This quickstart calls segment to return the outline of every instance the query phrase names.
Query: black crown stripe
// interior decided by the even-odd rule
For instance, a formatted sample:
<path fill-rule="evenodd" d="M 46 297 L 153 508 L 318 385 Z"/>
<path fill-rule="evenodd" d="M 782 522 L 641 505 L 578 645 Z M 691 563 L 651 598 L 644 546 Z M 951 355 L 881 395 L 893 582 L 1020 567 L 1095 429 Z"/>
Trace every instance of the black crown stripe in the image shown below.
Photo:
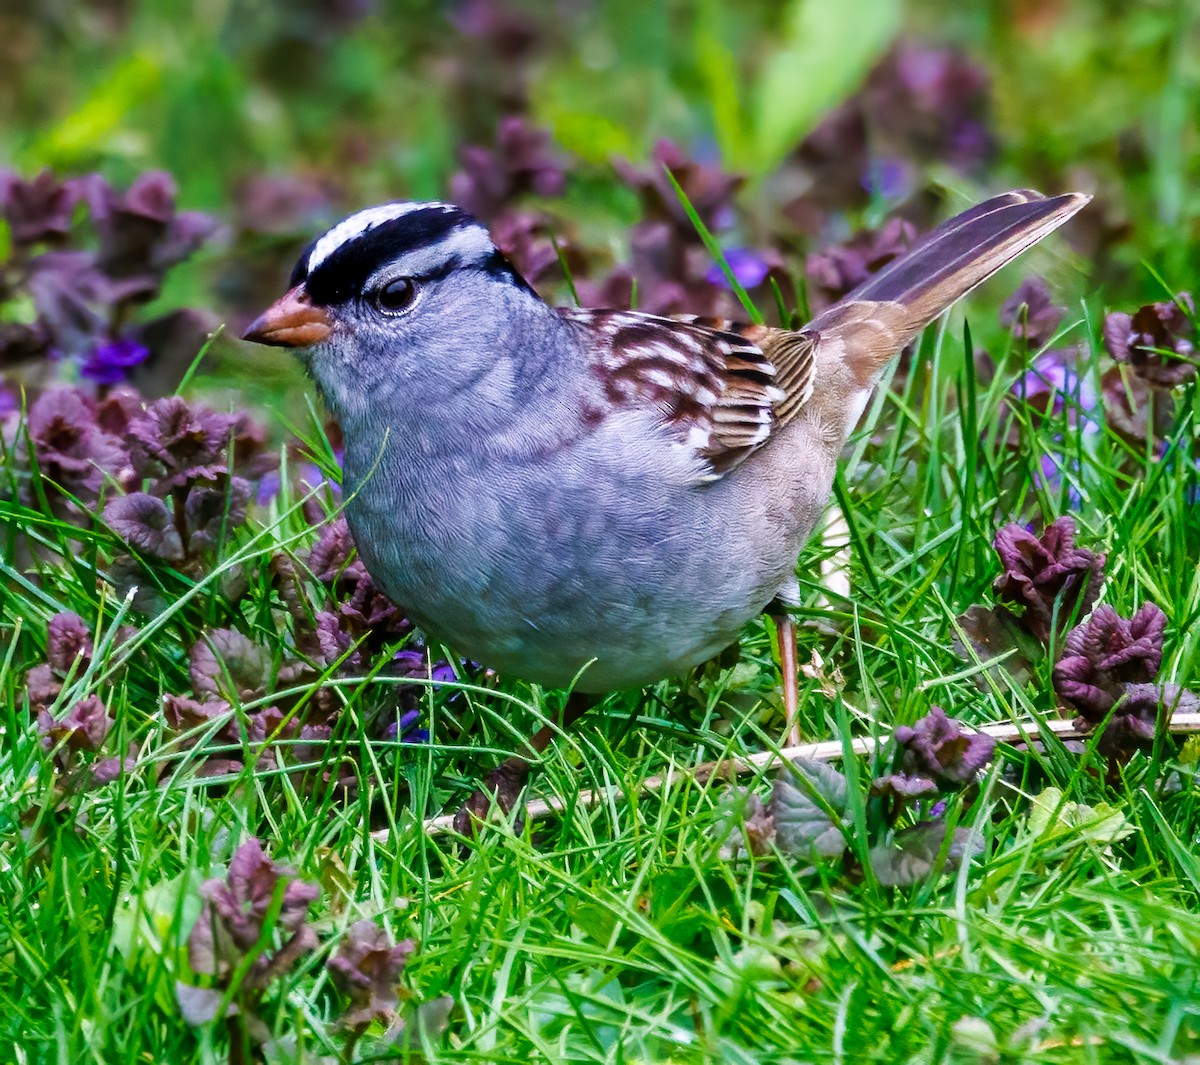
<path fill-rule="evenodd" d="M 475 218 L 458 208 L 446 209 L 443 205 L 416 210 L 377 225 L 357 236 L 350 238 L 332 252 L 308 274 L 305 269 L 308 251 L 293 273 L 293 285 L 303 281 L 313 303 L 320 305 L 336 305 L 360 294 L 368 278 L 383 266 L 408 253 L 437 245 L 458 229 L 480 225 Z"/>

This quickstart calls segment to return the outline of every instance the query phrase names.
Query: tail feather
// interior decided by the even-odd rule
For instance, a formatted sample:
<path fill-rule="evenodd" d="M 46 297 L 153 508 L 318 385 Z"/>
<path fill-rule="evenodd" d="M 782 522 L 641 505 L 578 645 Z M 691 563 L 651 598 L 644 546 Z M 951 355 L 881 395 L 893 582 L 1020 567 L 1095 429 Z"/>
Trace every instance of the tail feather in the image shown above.
<path fill-rule="evenodd" d="M 1022 252 L 1033 246 L 1068 220 L 1091 199 L 1077 192 L 1048 198 L 1024 189 L 992 198 L 941 224 L 906 254 L 888 265 L 843 299 L 821 313 L 803 330 L 824 340 L 839 339 L 845 343 L 845 357 L 861 384 L 867 385 L 886 363 L 932 320 Z"/>

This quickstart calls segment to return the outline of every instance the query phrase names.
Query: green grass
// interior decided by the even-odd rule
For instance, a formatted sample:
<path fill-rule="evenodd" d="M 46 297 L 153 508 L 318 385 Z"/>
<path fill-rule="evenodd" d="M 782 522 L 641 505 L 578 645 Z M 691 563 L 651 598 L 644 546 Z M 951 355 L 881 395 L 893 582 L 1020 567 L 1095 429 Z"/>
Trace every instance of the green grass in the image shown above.
<path fill-rule="evenodd" d="M 396 692 L 375 661 L 360 677 L 321 678 L 346 707 L 332 737 L 303 774 L 265 768 L 201 777 L 207 756 L 255 761 L 245 715 L 279 700 L 301 713 L 318 680 L 240 701 L 238 739 L 217 750 L 209 728 L 174 737 L 162 728 L 161 695 L 189 691 L 188 651 L 206 630 L 231 626 L 283 659 L 291 638 L 272 558 L 294 559 L 308 612 L 326 605 L 303 563 L 314 536 L 294 492 L 261 509 L 202 577 L 155 566 L 147 614 L 118 592 L 111 561 L 125 549 L 100 520 L 68 524 L 50 515 L 43 484 L 14 481 L 11 438 L 0 453 L 0 1063 L 236 1063 L 225 1025 L 188 1026 L 176 1002 L 176 981 L 195 983 L 185 948 L 207 878 L 223 877 L 236 847 L 251 835 L 322 892 L 310 915 L 321 945 L 269 989 L 260 1014 L 274 1040 L 268 1061 L 812 1063 L 1185 1062 L 1200 1056 L 1200 741 L 1165 738 L 1107 783 L 1103 758 L 1049 741 L 1036 757 L 1002 747 L 970 807 L 951 811 L 984 840 L 978 859 L 897 890 L 844 866 L 747 853 L 740 826 L 746 791 L 766 797 L 773 774 L 699 781 L 697 764 L 777 747 L 783 724 L 767 623 L 751 625 L 735 658 L 642 693 L 617 693 L 549 748 L 530 787 L 565 810 L 515 831 L 493 826 L 471 850 L 422 822 L 458 807 L 483 775 L 561 704 L 562 695 L 487 676 L 419 691 L 433 743 L 408 747 L 372 739 L 371 719 Z M 1097 344 L 1105 308 L 1130 309 L 1196 283 L 1199 77 L 1190 51 L 1200 6 L 1171 0 L 1126 6 L 1078 0 L 1048 6 L 950 2 L 654 4 L 604 0 L 547 23 L 544 49 L 511 71 L 485 66 L 477 82 L 441 2 L 398 0 L 344 31 L 277 5 L 153 3 L 42 6 L 13 25 L 0 152 L 24 171 L 101 169 L 118 183 L 153 165 L 174 171 L 182 205 L 235 217 L 239 181 L 257 173 L 303 173 L 334 185 L 337 207 L 444 194 L 462 144 L 492 142 L 502 73 L 528 80 L 530 116 L 580 161 L 576 180 L 556 206 L 564 237 L 625 254 L 638 203 L 608 167 L 613 155 L 645 160 L 659 135 L 717 148 L 724 168 L 748 174 L 743 224 L 722 240 L 780 238 L 794 267 L 813 246 L 769 217 L 779 206 L 764 189 L 777 156 L 871 61 L 886 27 L 965 48 L 989 64 L 996 157 L 972 178 L 925 160 L 919 187 L 964 205 L 977 187 L 1087 188 L 1100 193 L 1085 292 L 1054 344 L 1084 343 L 1090 383 L 1108 363 Z M 1047 417 L 1009 401 L 1029 357 L 995 330 L 995 308 L 1023 270 L 1063 275 L 1058 237 L 968 303 L 970 335 L 955 312 L 884 385 L 843 456 L 835 493 L 848 533 L 828 545 L 816 537 L 800 558 L 801 729 L 808 740 L 879 739 L 938 705 L 967 723 L 1027 722 L 1057 715 L 1048 660 L 1024 683 L 955 656 L 956 619 L 972 604 L 990 602 L 998 527 L 1075 514 L 1082 544 L 1108 554 L 1103 599 L 1124 615 L 1153 600 L 1169 618 L 1162 678 L 1194 687 L 1200 650 L 1195 384 L 1174 396 L 1172 462 L 1115 434 L 1101 409 Z M 100 626 L 93 665 L 70 678 L 60 706 L 95 691 L 116 718 L 106 754 L 138 745 L 134 768 L 97 789 L 67 788 L 24 703 L 25 672 L 45 659 L 47 619 L 67 609 Z M 418 943 L 402 978 L 412 1042 L 388 1050 L 369 1032 L 349 1054 L 326 962 L 348 927 L 365 916 Z M 278 423 L 305 418 L 295 368 L 245 359 L 226 336 L 188 387 L 269 397 Z M 203 279 L 230 266 L 209 252 L 171 274 L 165 304 L 211 305 Z M 852 854 L 866 853 L 864 783 L 879 767 L 866 758 L 850 761 Z M 307 240 L 315 220 L 302 233 L 237 235 L 231 257 Z M 845 568 L 853 598 L 829 591 L 822 568 Z M 978 343 L 1000 364 L 987 382 L 969 355 Z M 324 779 L 342 770 L 359 777 L 351 800 Z M 876 223 L 889 204 L 880 200 L 842 223 Z M 312 446 L 327 473 L 336 465 L 327 440 Z M 1040 471 L 1048 455 L 1064 472 L 1049 482 Z M 597 805 L 577 802 L 581 789 L 604 790 Z M 444 1010 L 447 1026 L 417 1023 Z"/>
<path fill-rule="evenodd" d="M 459 804 L 468 790 L 561 697 L 503 681 L 426 690 L 422 696 L 436 743 L 408 748 L 373 742 L 353 801 L 272 770 L 200 779 L 195 755 L 158 729 L 158 693 L 187 690 L 186 650 L 203 626 L 233 625 L 278 643 L 266 568 L 278 548 L 302 555 L 307 529 L 288 499 L 198 586 L 175 574 L 168 611 L 143 619 L 135 654 L 103 640 L 134 615 L 99 590 L 113 538 L 100 526 L 83 531 L 12 503 L 0 504 L 9 544 L 24 536 L 41 547 L 27 567 L 4 562 L 0 879 L 0 1060 L 123 1062 L 228 1060 L 223 1027 L 189 1029 L 175 1007 L 174 981 L 189 981 L 184 940 L 200 906 L 199 888 L 250 834 L 323 891 L 312 914 L 323 945 L 269 992 L 262 1014 L 276 1038 L 298 1040 L 305 1061 L 338 1060 L 343 1037 L 331 1024 L 341 1008 L 322 965 L 347 926 L 365 915 L 420 943 L 403 977 L 411 1006 L 449 999 L 447 1030 L 426 1033 L 404 1059 L 448 1062 L 1167 1061 L 1200 1051 L 1200 865 L 1193 850 L 1200 824 L 1195 750 L 1170 741 L 1127 765 L 1120 787 L 1107 788 L 1094 755 L 1072 756 L 1051 744 L 1036 766 L 1001 755 L 965 818 L 984 838 L 983 856 L 953 873 L 898 890 L 770 853 L 756 860 L 737 847 L 736 791 L 719 779 L 698 783 L 688 769 L 709 758 L 770 747 L 781 725 L 767 630 L 758 624 L 746 634 L 737 665 L 609 700 L 548 750 L 532 790 L 564 801 L 565 813 L 512 832 L 495 827 L 468 853 L 452 837 L 425 834 L 422 819 Z M 1081 494 L 1081 539 L 1110 555 L 1104 600 L 1125 612 L 1152 598 L 1170 619 L 1165 674 L 1185 683 L 1195 674 L 1199 536 L 1190 463 L 1163 464 L 1130 451 L 1102 424 L 1091 434 L 1003 403 L 1023 357 L 1014 351 L 988 386 L 976 381 L 955 328 L 928 334 L 909 372 L 895 376 L 847 452 L 838 497 L 849 525 L 852 602 L 827 597 L 817 576 L 828 550 L 816 539 L 799 563 L 808 608 L 801 614 L 800 661 L 813 663 L 803 683 L 802 727 L 808 739 L 887 734 L 937 704 L 972 724 L 1053 714 L 1048 663 L 1026 688 L 1003 680 L 980 688 L 950 649 L 957 613 L 986 597 L 996 568 L 989 541 L 1000 523 L 1065 513 L 1068 486 Z M 65 794 L 22 703 L 23 672 L 42 658 L 45 619 L 63 608 L 105 620 L 96 660 L 70 693 L 102 692 L 117 719 L 115 749 L 139 742 L 136 769 L 102 788 Z M 320 767 L 330 769 L 360 734 L 382 679 L 342 684 L 347 708 Z M 1069 485 L 1051 489 L 1032 475 L 1043 452 L 1070 456 Z M 251 593 L 238 601 L 220 595 L 221 577 L 243 566 Z M 1194 388 L 1180 398 L 1178 436 L 1190 456 Z M 581 787 L 610 789 L 592 808 L 572 802 Z M 645 796 L 642 781 L 665 772 L 666 786 Z M 745 785 L 763 795 L 770 785 L 763 773 Z M 357 1060 L 377 1060 L 364 1039 Z"/>

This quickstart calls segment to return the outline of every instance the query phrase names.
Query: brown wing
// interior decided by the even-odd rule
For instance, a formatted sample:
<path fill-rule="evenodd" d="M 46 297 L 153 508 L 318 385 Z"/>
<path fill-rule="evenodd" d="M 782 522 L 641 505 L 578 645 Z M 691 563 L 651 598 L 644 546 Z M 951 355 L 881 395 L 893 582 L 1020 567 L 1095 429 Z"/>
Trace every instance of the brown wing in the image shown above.
<path fill-rule="evenodd" d="M 559 313 L 587 329 L 601 353 L 595 367 L 607 400 L 617 406 L 655 406 L 682 446 L 690 448 L 706 464 L 705 480 L 716 480 L 769 440 L 773 432 L 796 416 L 813 394 L 816 354 L 845 361 L 855 390 L 870 389 L 884 366 L 934 318 L 1016 256 L 1054 231 L 1088 202 L 1087 195 L 1069 194 L 1048 198 L 1028 190 L 1019 190 L 989 199 L 940 225 L 909 251 L 797 332 L 696 317 L 661 317 L 634 312 L 563 309 Z M 852 395 L 834 398 L 850 403 Z"/>
<path fill-rule="evenodd" d="M 721 319 L 656 316 L 633 311 L 604 311 L 563 308 L 558 313 L 588 329 L 600 353 L 595 369 L 608 401 L 619 407 L 652 406 L 659 410 L 669 431 L 707 465 L 705 480 L 716 480 L 768 440 L 774 430 L 795 413 L 812 391 L 812 341 L 803 335 L 761 326 L 743 326 Z"/>
<path fill-rule="evenodd" d="M 941 313 L 1013 259 L 1057 229 L 1087 204 L 1091 197 L 1073 192 L 1049 198 L 1030 190 L 1016 190 L 987 200 L 937 226 L 906 254 L 894 260 L 845 297 L 816 316 L 803 330 L 821 342 L 838 342 L 859 386 L 869 387 L 889 360 Z"/>

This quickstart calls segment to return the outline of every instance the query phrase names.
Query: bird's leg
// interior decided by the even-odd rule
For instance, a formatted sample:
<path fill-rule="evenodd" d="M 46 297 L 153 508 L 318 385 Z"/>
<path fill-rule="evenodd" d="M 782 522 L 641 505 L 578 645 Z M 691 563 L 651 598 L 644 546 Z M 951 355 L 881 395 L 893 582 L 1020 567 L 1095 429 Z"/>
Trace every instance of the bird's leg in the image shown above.
<path fill-rule="evenodd" d="M 534 759 L 543 752 L 555 736 L 568 727 L 594 705 L 595 697 L 574 692 L 569 695 L 562 710 L 554 716 L 552 723 L 545 725 L 530 738 L 519 753 L 507 759 L 488 774 L 481 788 L 475 790 L 455 816 L 454 829 L 462 835 L 473 836 L 476 823 L 484 820 L 494 801 L 506 814 L 513 809 L 528 778 Z"/>
<path fill-rule="evenodd" d="M 798 707 L 799 700 L 797 638 L 794 621 L 784 605 L 777 600 L 768 607 L 768 613 L 774 622 L 777 648 L 780 664 L 785 721 L 784 746 L 795 746 L 799 744 Z"/>

